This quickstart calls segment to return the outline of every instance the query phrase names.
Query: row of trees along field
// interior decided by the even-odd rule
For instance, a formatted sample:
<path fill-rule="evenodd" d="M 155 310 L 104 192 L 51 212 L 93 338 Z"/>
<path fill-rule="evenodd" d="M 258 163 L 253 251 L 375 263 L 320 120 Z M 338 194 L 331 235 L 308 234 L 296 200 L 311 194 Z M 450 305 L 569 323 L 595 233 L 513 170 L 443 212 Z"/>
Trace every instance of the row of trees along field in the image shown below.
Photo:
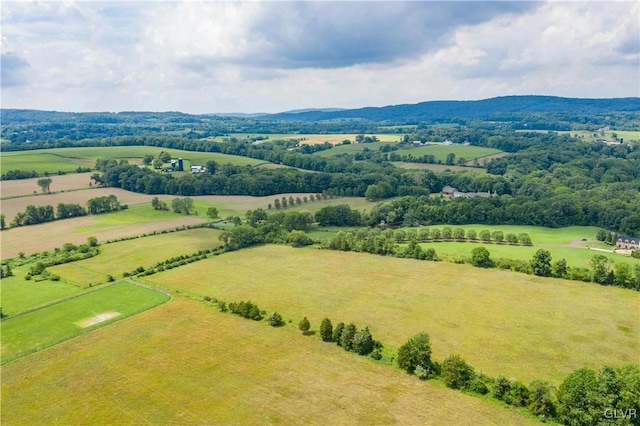
<path fill-rule="evenodd" d="M 17 213 L 11 223 L 11 227 L 17 227 L 44 223 L 62 219 L 84 216 L 88 214 L 98 214 L 121 210 L 129 207 L 127 205 L 123 205 L 118 201 L 117 196 L 113 195 L 92 198 L 87 201 L 87 209 L 78 204 L 70 203 L 59 203 L 54 211 L 54 207 L 50 205 L 40 206 L 28 205 L 25 211 Z M 0 228 L 6 229 L 5 217 L 3 213 L 0 218 Z"/>

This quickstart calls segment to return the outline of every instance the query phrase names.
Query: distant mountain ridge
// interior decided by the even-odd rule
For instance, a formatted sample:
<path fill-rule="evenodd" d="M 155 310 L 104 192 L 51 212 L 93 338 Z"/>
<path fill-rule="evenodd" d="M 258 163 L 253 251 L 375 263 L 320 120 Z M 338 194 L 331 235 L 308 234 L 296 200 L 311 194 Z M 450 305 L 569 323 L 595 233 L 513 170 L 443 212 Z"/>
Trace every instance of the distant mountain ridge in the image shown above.
<path fill-rule="evenodd" d="M 522 96 L 507 96 L 471 101 L 430 101 L 414 104 L 406 104 L 332 111 L 320 110 L 314 110 L 299 112 L 286 112 L 267 115 L 261 118 L 273 120 L 318 121 L 349 119 L 359 119 L 372 121 L 441 120 L 454 118 L 477 119 L 487 119 L 497 115 L 502 115 L 533 113 L 566 112 L 581 114 L 599 114 L 611 112 L 640 112 L 640 97 L 598 99 L 578 98 L 568 98 L 552 96 L 526 95 Z"/>

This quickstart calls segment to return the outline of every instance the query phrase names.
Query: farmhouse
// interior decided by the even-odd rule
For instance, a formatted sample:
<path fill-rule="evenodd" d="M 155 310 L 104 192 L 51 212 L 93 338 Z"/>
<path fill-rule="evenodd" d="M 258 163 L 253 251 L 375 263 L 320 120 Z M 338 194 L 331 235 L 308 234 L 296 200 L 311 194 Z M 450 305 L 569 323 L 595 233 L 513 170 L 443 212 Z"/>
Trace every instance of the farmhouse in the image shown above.
<path fill-rule="evenodd" d="M 617 237 L 616 243 L 616 247 L 620 249 L 631 250 L 640 250 L 640 238 L 636 238 L 627 236 L 621 236 L 623 235 Z"/>
<path fill-rule="evenodd" d="M 206 172 L 206 167 L 202 166 L 191 166 L 191 173 L 202 173 Z"/>

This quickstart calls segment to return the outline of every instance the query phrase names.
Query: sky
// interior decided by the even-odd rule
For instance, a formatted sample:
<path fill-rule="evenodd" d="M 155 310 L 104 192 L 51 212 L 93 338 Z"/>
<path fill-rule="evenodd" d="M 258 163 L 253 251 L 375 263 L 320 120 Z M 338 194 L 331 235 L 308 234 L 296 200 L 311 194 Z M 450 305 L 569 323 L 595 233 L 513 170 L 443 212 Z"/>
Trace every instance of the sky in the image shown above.
<path fill-rule="evenodd" d="M 640 96 L 640 1 L 507 2 L 419 1 L 245 1 L 158 1 L 64 1 L 3 1 L 1 5 L 1 107 L 65 111 L 180 111 L 190 113 L 245 112 L 277 112 L 308 108 L 353 108 L 414 103 L 435 100 L 471 100 L 510 95 L 547 95 L 596 98 Z"/>

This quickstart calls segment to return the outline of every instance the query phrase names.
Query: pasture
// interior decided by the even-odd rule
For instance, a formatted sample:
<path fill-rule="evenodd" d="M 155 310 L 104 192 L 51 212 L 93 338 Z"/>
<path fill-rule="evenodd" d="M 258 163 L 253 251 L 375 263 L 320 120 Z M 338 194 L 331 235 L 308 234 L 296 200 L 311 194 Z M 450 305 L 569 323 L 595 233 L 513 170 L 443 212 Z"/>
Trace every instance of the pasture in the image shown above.
<path fill-rule="evenodd" d="M 367 150 L 374 151 L 379 151 L 381 147 L 390 144 L 394 144 L 398 141 L 378 141 L 380 142 L 364 143 L 360 143 L 356 144 L 352 142 L 351 144 L 347 145 L 338 145 L 331 149 L 316 152 L 311 155 L 314 155 L 324 157 L 333 157 L 342 154 L 353 154 Z"/>
<path fill-rule="evenodd" d="M 41 193 L 41 189 L 36 182 L 41 178 L 27 179 L 0 181 L 0 197 L 3 199 L 24 196 L 30 196 L 36 193 Z M 90 188 L 91 173 L 74 173 L 66 175 L 56 175 L 50 177 L 52 181 L 50 187 L 51 192 L 63 192 Z M 46 194 L 41 195 L 46 197 Z"/>
<path fill-rule="evenodd" d="M 79 287 L 60 281 L 40 280 L 42 281 L 30 280 L 25 280 L 24 277 L 28 271 L 28 267 L 16 268 L 13 269 L 14 276 L 8 277 L 4 277 L 0 283 L 0 289 L 2 296 L 2 308 L 3 314 L 11 316 L 23 311 L 29 309 L 66 297 L 79 293 L 83 290 Z"/>
<path fill-rule="evenodd" d="M 486 174 L 486 169 L 478 167 L 470 167 L 450 165 L 436 164 L 417 163 L 401 162 L 391 162 L 394 166 L 406 169 L 423 170 L 430 170 L 437 173 L 446 171 L 457 172 L 470 172 L 481 173 Z"/>
<path fill-rule="evenodd" d="M 79 286 L 85 286 L 106 281 L 108 276 L 119 277 L 122 273 L 132 271 L 141 266 L 145 269 L 159 262 L 176 256 L 192 254 L 200 250 L 215 248 L 221 245 L 218 238 L 222 231 L 204 228 L 155 235 L 124 241 L 100 245 L 101 253 L 97 256 L 79 261 L 59 265 L 48 268 L 51 273 L 59 275 L 64 280 Z"/>
<path fill-rule="evenodd" d="M 377 364 L 330 344 L 322 343 L 318 337 L 304 336 L 292 325 L 277 329 L 229 314 L 222 314 L 197 302 L 179 296 L 156 308 L 91 332 L 3 366 L 2 395 L 2 421 L 6 425 L 45 424 L 86 424 L 98 422 L 105 424 L 261 424 L 270 423 L 293 424 L 394 424 L 518 425 L 539 423 L 511 409 L 428 382 L 423 382 L 390 367 Z"/>
<path fill-rule="evenodd" d="M 345 140 L 350 140 L 354 144 L 357 134 L 295 134 L 268 134 L 262 135 L 246 134 L 236 135 L 236 137 L 242 136 L 247 137 L 251 137 L 260 136 L 267 137 L 266 141 L 283 140 L 290 140 L 295 139 L 300 140 L 300 144 L 305 144 L 312 145 L 321 144 L 328 142 L 334 145 L 340 145 Z M 378 133 L 374 134 L 365 134 L 365 136 L 376 136 L 380 142 L 399 142 L 403 135 L 395 133 L 388 134 L 382 133 Z"/>
<path fill-rule="evenodd" d="M 97 159 L 110 158 L 131 160 L 138 163 L 146 155 L 150 154 L 156 157 L 163 151 L 168 152 L 175 159 L 182 157 L 185 161 L 185 170 L 191 165 L 203 165 L 208 161 L 212 160 L 221 164 L 248 165 L 255 166 L 266 162 L 264 161 L 238 156 L 217 153 L 197 152 L 146 146 L 119 146 L 112 147 L 59 148 L 27 151 L 5 152 L 0 159 L 0 169 L 4 171 L 13 170 L 34 170 L 42 175 L 46 172 L 54 174 L 59 171 L 68 172 L 74 172 L 79 166 L 86 167 L 93 167 Z"/>
<path fill-rule="evenodd" d="M 426 155 L 433 155 L 436 161 L 445 161 L 448 154 L 452 153 L 455 154 L 455 163 L 461 158 L 464 158 L 467 162 L 476 159 L 480 159 L 484 157 L 502 153 L 497 149 L 477 146 L 430 144 L 418 147 L 413 147 L 397 151 L 395 151 L 401 155 L 406 155 L 410 154 L 414 157 L 420 157 Z"/>
<path fill-rule="evenodd" d="M 97 327 L 104 325 L 111 321 L 120 319 L 148 309 L 168 300 L 169 296 L 164 293 L 129 283 L 122 282 L 90 292 L 14 317 L 2 321 L 2 359 L 3 363 L 45 348 Z"/>
<path fill-rule="evenodd" d="M 640 318 L 637 314 L 640 294 L 630 290 L 495 270 L 483 270 L 465 265 L 392 258 L 363 254 L 267 245 L 220 256 L 148 277 L 147 282 L 231 301 L 250 300 L 269 311 L 277 311 L 294 322 L 306 315 L 315 328 L 326 315 L 335 323 L 353 321 L 360 326 L 369 326 L 373 335 L 385 344 L 397 347 L 417 332 L 426 331 L 431 335 L 434 357 L 440 361 L 453 352 L 460 354 L 474 367 L 491 375 L 505 374 L 528 383 L 536 378 L 558 383 L 568 373 L 582 366 L 598 368 L 605 364 L 618 365 L 636 361 L 640 348 Z"/>

